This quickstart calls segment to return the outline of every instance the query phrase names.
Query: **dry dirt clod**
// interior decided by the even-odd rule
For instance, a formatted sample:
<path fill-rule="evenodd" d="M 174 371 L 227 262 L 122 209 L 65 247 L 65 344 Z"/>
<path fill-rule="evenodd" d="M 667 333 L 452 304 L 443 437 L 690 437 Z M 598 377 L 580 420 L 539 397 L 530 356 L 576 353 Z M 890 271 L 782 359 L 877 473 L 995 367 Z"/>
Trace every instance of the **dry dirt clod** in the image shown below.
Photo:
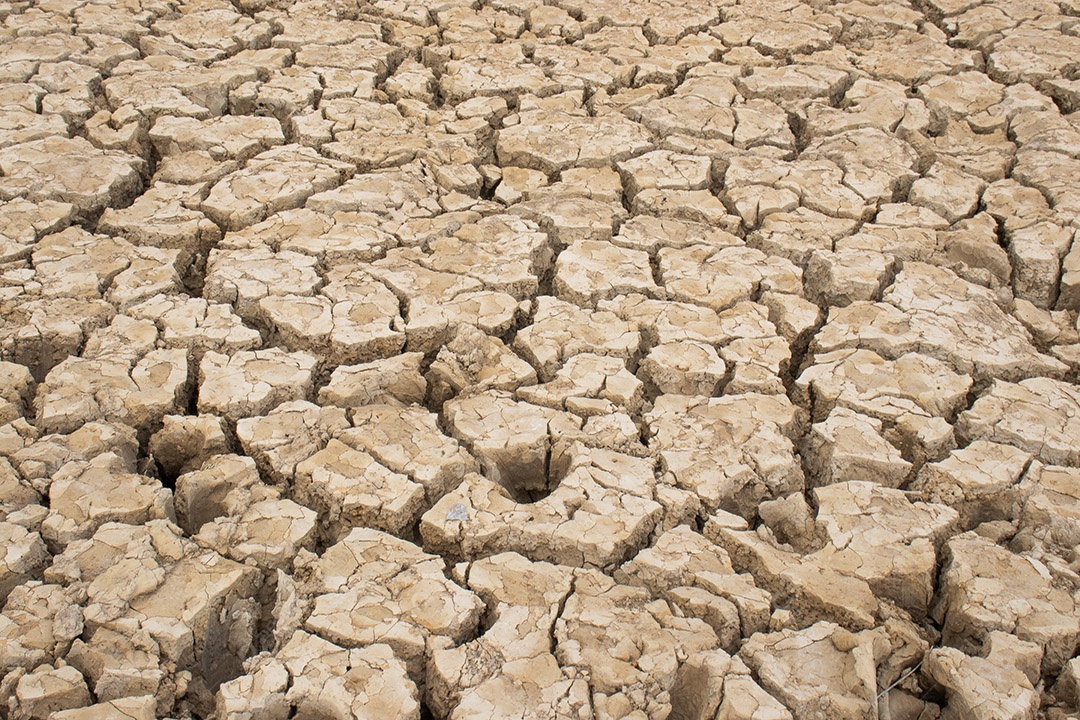
<path fill-rule="evenodd" d="M 305 353 L 287 353 L 275 348 L 267 350 L 245 351 L 228 356 L 212 352 L 206 353 L 199 369 L 200 377 L 198 403 L 200 412 L 220 415 L 234 421 L 269 411 L 284 401 L 308 398 L 312 393 L 316 357 Z"/>
<path fill-rule="evenodd" d="M 995 631 L 1010 633 L 1042 648 L 1041 673 L 1047 676 L 1055 676 L 1070 658 L 1080 630 L 1074 609 L 1074 600 L 1068 592 L 1054 586 L 1050 571 L 1036 559 L 1016 554 L 973 532 L 951 538 L 946 544 L 939 611 L 944 617 L 944 639 L 950 645 L 974 652 Z M 1022 615 L 1015 612 L 1019 602 L 1029 608 Z"/>
<path fill-rule="evenodd" d="M 324 553 L 317 566 L 318 579 L 311 613 L 304 625 L 307 630 L 348 647 L 363 647 L 385 642 L 414 675 L 422 674 L 426 643 L 438 636 L 459 644 L 475 631 L 483 604 L 475 594 L 451 581 L 444 575 L 442 560 L 405 541 L 371 529 L 356 528 Z"/>
<path fill-rule="evenodd" d="M 813 718 L 840 717 L 853 719 L 871 717 L 877 712 L 878 700 L 877 696 L 876 665 L 889 647 L 882 632 L 868 630 L 853 634 L 832 623 L 821 622 L 797 632 L 787 630 L 773 633 L 754 635 L 739 654 L 760 679 L 763 687 L 783 702 L 796 717 Z"/>
<path fill-rule="evenodd" d="M 722 509 L 750 518 L 756 515 L 758 502 L 804 489 L 804 478 L 790 435 L 795 434 L 799 425 L 797 411 L 784 396 L 750 393 L 719 398 L 665 395 L 658 398 L 652 411 L 646 416 L 652 441 L 659 451 L 662 469 L 671 484 L 696 494 L 708 511 Z"/>

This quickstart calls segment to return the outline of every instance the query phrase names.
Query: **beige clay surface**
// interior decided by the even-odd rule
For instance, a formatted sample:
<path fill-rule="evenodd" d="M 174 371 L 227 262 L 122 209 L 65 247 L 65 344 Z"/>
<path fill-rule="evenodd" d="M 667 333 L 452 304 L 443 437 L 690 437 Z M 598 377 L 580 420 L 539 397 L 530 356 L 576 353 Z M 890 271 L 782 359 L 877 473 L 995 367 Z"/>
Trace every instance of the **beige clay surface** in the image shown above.
<path fill-rule="evenodd" d="M 1067 720 L 1080 711 L 1080 2 L 1062 0 L 0 0 L 0 720 Z"/>

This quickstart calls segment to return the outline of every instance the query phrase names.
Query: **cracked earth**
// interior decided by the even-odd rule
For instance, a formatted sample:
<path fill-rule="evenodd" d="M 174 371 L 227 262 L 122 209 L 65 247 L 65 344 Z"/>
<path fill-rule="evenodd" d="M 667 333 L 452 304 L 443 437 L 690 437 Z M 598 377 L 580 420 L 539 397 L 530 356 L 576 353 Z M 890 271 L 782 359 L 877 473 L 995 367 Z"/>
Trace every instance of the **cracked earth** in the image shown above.
<path fill-rule="evenodd" d="M 1064 720 L 1080 714 L 1080 13 L 1078 0 L 444 0 L 7 0 L 0 4 L 0 712 L 4 720 L 619 720 Z"/>

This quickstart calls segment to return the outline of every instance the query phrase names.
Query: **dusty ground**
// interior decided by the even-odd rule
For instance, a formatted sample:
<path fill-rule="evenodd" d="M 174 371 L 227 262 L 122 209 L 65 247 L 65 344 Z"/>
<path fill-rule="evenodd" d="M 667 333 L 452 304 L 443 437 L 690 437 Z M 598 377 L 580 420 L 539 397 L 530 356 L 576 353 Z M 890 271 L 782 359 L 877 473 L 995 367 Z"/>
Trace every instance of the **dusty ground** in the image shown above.
<path fill-rule="evenodd" d="M 1080 4 L 1075 0 L 810 0 L 459 0 L 410 4 L 410 0 L 49 0 L 0 3 L 0 717 L 16 720 L 369 718 L 783 720 L 1018 720 L 1076 717 L 1080 700 L 1080 232 Z"/>

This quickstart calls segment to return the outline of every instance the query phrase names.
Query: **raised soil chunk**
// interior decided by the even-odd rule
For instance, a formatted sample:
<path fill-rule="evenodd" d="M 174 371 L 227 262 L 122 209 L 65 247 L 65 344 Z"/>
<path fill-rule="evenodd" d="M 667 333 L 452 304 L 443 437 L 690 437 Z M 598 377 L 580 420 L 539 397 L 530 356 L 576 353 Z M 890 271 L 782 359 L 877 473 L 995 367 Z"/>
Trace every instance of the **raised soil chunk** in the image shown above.
<path fill-rule="evenodd" d="M 211 688 L 240 672 L 240 662 L 251 650 L 257 606 L 252 599 L 262 575 L 256 568 L 229 560 L 182 537 L 168 523 L 158 522 L 134 530 L 121 525 L 105 525 L 90 543 L 76 546 L 70 561 L 83 568 L 84 579 L 89 580 L 86 616 L 89 628 L 125 627 L 129 637 L 141 632 L 150 635 L 164 662 L 182 671 L 198 668 Z M 140 579 L 137 584 L 120 580 L 134 575 Z"/>
<path fill-rule="evenodd" d="M 50 717 L 52 713 L 86 706 L 91 703 L 90 695 L 85 681 L 81 673 L 69 664 L 55 668 L 50 665 L 43 665 L 19 679 L 15 691 L 15 698 L 19 709 L 15 717 L 38 720 Z"/>
<path fill-rule="evenodd" d="M 714 633 L 702 620 L 675 616 L 666 602 L 653 600 L 643 588 L 620 585 L 596 571 L 579 575 L 555 628 L 555 653 L 561 664 L 573 666 L 590 673 L 593 705 L 602 713 L 616 713 L 616 708 L 628 707 L 647 717 L 657 717 L 667 713 L 673 699 L 670 693 L 680 670 L 680 651 L 690 654 L 715 648 L 718 642 Z"/>
<path fill-rule="evenodd" d="M 199 469 L 210 457 L 227 453 L 229 448 L 223 425 L 220 418 L 212 416 L 167 415 L 163 419 L 163 428 L 150 438 L 149 447 L 150 453 L 166 477 L 175 477 L 184 473 Z"/>
<path fill-rule="evenodd" d="M 946 364 L 933 358 L 912 353 L 890 360 L 870 351 L 861 350 L 843 350 L 815 355 L 814 364 L 805 369 L 794 383 L 796 401 L 808 406 L 815 420 L 823 420 L 836 407 L 843 407 L 886 421 L 894 421 L 908 412 L 952 419 L 966 404 L 967 394 L 972 384 L 970 377 L 956 373 Z"/>
<path fill-rule="evenodd" d="M 252 158 L 243 169 L 227 176 L 214 185 L 201 207 L 210 219 L 229 230 L 237 230 L 255 223 L 278 211 L 301 207 L 310 196 L 336 187 L 341 184 L 353 170 L 348 164 L 322 157 L 312 149 L 294 145 L 287 145 L 262 152 Z"/>
<path fill-rule="evenodd" d="M 405 406 L 422 403 L 427 394 L 428 384 L 421 372 L 421 363 L 424 356 L 420 353 L 404 353 L 393 357 L 355 365 L 342 365 L 335 369 L 326 385 L 320 389 L 318 397 L 320 404 L 346 408 L 380 404 L 395 404 Z"/>
<path fill-rule="evenodd" d="M 816 352 L 827 352 L 844 347 L 871 349 L 889 358 L 917 351 L 948 363 L 956 370 L 980 379 L 1014 379 L 1032 373 L 1060 374 L 1062 368 L 1059 362 L 1036 351 L 1026 330 L 997 306 L 988 291 L 958 278 L 948 271 L 908 262 L 880 303 L 856 303 L 834 311 L 811 348 Z"/>
<path fill-rule="evenodd" d="M 254 460 L 247 456 L 224 454 L 210 458 L 198 469 L 179 476 L 176 481 L 174 493 L 174 507 L 178 524 L 187 532 L 193 535 L 205 524 L 219 517 L 239 516 L 250 504 L 266 499 L 275 499 L 279 492 L 263 484 Z"/>
<path fill-rule="evenodd" d="M 640 125 L 620 116 L 607 116 L 603 120 L 558 113 L 529 117 L 527 122 L 502 130 L 499 135 L 496 152 L 501 164 L 532 168 L 550 174 L 572 167 L 588 167 L 605 166 L 628 158 L 650 148 L 651 142 L 648 131 Z"/>
<path fill-rule="evenodd" d="M 42 533 L 51 545 L 62 547 L 73 541 L 93 535 L 101 525 L 111 522 L 144 523 L 156 518 L 172 518 L 173 512 L 171 493 L 156 480 L 132 473 L 119 456 L 106 452 L 87 462 L 72 462 L 64 466 L 53 477 L 49 489 L 49 513 L 42 524 Z"/>
<path fill-rule="evenodd" d="M 724 527 L 724 523 L 713 521 L 706 525 L 705 535 L 728 551 L 735 569 L 753 576 L 754 582 L 770 592 L 777 602 L 786 604 L 795 627 L 805 627 L 822 620 L 838 623 L 849 630 L 857 631 L 875 627 L 881 606 L 866 580 L 834 568 L 814 556 L 803 556 L 790 547 L 778 546 L 776 541 L 763 534 Z M 800 524 L 806 526 L 805 515 Z"/>
<path fill-rule="evenodd" d="M 0 419 L 9 422 L 23 415 L 32 401 L 35 385 L 33 377 L 28 368 L 19 364 L 4 361 L 0 361 Z"/>
<path fill-rule="evenodd" d="M 761 251 L 746 247 L 729 247 L 718 250 L 705 246 L 693 246 L 683 249 L 660 250 L 659 276 L 672 299 L 704 306 L 719 312 L 727 309 L 742 301 L 757 299 L 759 292 L 772 291 L 800 294 L 802 286 L 802 271 L 784 258 L 766 256 Z"/>
<path fill-rule="evenodd" d="M 639 376 L 660 393 L 712 396 L 716 394 L 726 378 L 727 367 L 712 345 L 699 342 L 688 341 L 666 343 L 653 347 L 639 365 Z"/>
<path fill-rule="evenodd" d="M 435 647 L 429 667 L 428 688 L 434 708 L 452 717 L 466 707 L 494 718 L 505 712 L 525 712 L 527 717 L 540 717 L 550 713 L 581 712 L 589 706 L 589 686 L 569 668 L 562 668 L 552 651 L 550 641 L 561 605 L 569 596 L 574 580 L 573 571 L 567 567 L 531 561 L 515 553 L 500 553 L 467 565 L 467 586 L 486 603 L 494 621 L 480 637 L 458 647 Z"/>
<path fill-rule="evenodd" d="M 926 499 L 947 504 L 959 512 L 961 528 L 969 531 L 982 523 L 1003 520 L 1011 521 L 1017 518 L 1024 504 L 1026 490 L 1020 483 L 1032 459 L 1029 453 L 1011 446 L 980 440 L 976 440 L 963 449 L 954 450 L 948 457 L 938 462 L 923 466 L 911 489 L 920 492 Z"/>
<path fill-rule="evenodd" d="M 466 474 L 477 469 L 477 462 L 454 438 L 442 433 L 437 415 L 418 407 L 401 407 L 390 405 L 372 405 L 354 409 L 350 414 L 354 427 L 341 433 L 339 437 L 346 444 L 370 453 L 384 466 L 407 476 L 424 487 L 427 503 L 433 503 L 458 485 Z"/>
<path fill-rule="evenodd" d="M 237 351 L 258 349 L 263 343 L 259 330 L 246 326 L 229 303 L 209 303 L 204 299 L 170 295 L 157 295 L 129 309 L 129 314 L 138 319 L 153 321 L 159 328 L 159 338 L 165 347 L 188 350 L 194 360 L 200 361 L 204 353 L 210 350 L 227 355 Z"/>
<path fill-rule="evenodd" d="M 455 395 L 467 395 L 491 389 L 513 391 L 522 386 L 536 384 L 538 379 L 535 369 L 511 350 L 500 340 L 484 333 L 472 325 L 461 325 L 450 342 L 441 349 L 430 367 L 428 375 L 434 398 L 445 400 Z"/>
<path fill-rule="evenodd" d="M 984 395 L 979 398 L 971 408 L 960 416 L 957 426 L 958 434 L 970 440 L 981 439 L 1011 445 L 1034 455 L 1045 463 L 1080 467 L 1080 449 L 1076 447 L 1075 439 L 1080 421 L 1080 394 L 1075 385 L 1048 378 L 1035 377 L 1015 383 L 995 382 Z"/>
<path fill-rule="evenodd" d="M 735 650 L 743 638 L 768 628 L 772 607 L 772 595 L 767 591 L 755 586 L 753 579 L 749 574 L 736 574 L 726 550 L 683 524 L 661 534 L 652 546 L 644 549 L 615 572 L 615 579 L 621 583 L 644 587 L 678 605 L 685 614 L 704 620 L 713 628 L 725 649 Z"/>
<path fill-rule="evenodd" d="M 580 567 L 605 567 L 623 561 L 638 551 L 662 518 L 663 508 L 653 497 L 657 491 L 652 461 L 608 450 L 572 445 L 561 460 L 567 466 L 555 489 L 534 503 L 513 498 L 504 487 L 476 474 L 467 475 L 459 487 L 441 499 L 421 520 L 420 532 L 426 547 L 452 557 L 475 558 L 509 550 L 533 559 Z"/>
<path fill-rule="evenodd" d="M 293 493 L 304 504 L 318 512 L 324 534 L 332 541 L 342 539 L 353 527 L 370 527 L 397 534 L 405 534 L 418 518 L 424 504 L 425 488 L 402 474 L 386 468 L 367 452 L 355 449 L 336 439 L 331 439 L 323 449 L 296 465 Z"/>
<path fill-rule="evenodd" d="M 365 362 L 390 357 L 400 352 L 405 341 L 397 298 L 380 283 L 371 279 L 358 278 L 346 288 L 337 283 L 326 288 L 327 297 L 322 295 L 311 297 L 288 295 L 266 297 L 259 301 L 259 311 L 270 327 L 272 336 L 290 349 L 297 351 L 314 351 L 332 364 Z"/>
<path fill-rule="evenodd" d="M 6 674 L 17 668 L 33 669 L 39 665 L 63 658 L 74 640 L 82 633 L 84 625 L 82 607 L 59 585 L 36 582 L 18 586 L 9 595 L 0 618 L 0 637 L 5 641 L 0 647 L 0 666 Z"/>
<path fill-rule="evenodd" d="M 303 400 L 283 402 L 264 416 L 244 418 L 236 423 L 236 436 L 247 455 L 255 460 L 263 476 L 277 485 L 285 486 L 292 480 L 297 465 L 324 447 L 333 436 L 350 426 L 345 411 L 335 407 L 321 407 Z"/>
<path fill-rule="evenodd" d="M 709 158 L 673 153 L 669 151 L 654 151 L 619 163 L 618 168 L 631 201 L 640 192 L 650 189 L 701 190 L 709 187 L 711 176 L 711 162 Z"/>
<path fill-rule="evenodd" d="M 731 233 L 738 225 L 715 227 L 704 223 L 678 219 L 667 216 L 655 217 L 644 215 L 635 215 L 621 226 L 617 235 L 612 238 L 612 242 L 621 246 L 648 252 L 653 257 L 661 247 L 679 248 L 694 245 L 711 245 L 718 248 L 742 244 L 742 239 Z"/>
<path fill-rule="evenodd" d="M 497 97 L 511 99 L 526 93 L 542 98 L 561 91 L 560 85 L 546 76 L 542 69 L 526 61 L 521 45 L 514 43 L 499 44 L 500 51 L 482 59 L 469 55 L 455 58 L 446 63 L 445 72 L 440 79 L 439 88 L 444 97 L 452 103 L 457 104 L 478 97 Z M 523 153 L 535 149 L 535 145 L 544 144 L 526 135 L 520 138 Z M 513 143 L 506 152 L 514 152 L 518 146 Z M 570 156 L 567 150 L 557 157 L 564 158 Z M 486 48 L 495 47 L 486 44 Z"/>
<path fill-rule="evenodd" d="M 79 639 L 74 642 L 68 657 L 73 666 L 79 669 L 98 700 L 102 702 L 118 700 L 127 697 L 149 696 L 155 699 L 160 694 L 163 703 L 169 702 L 174 692 L 166 673 L 161 667 L 160 645 L 144 630 L 125 635 L 108 628 L 98 628 L 87 642 Z"/>
<path fill-rule="evenodd" d="M 307 399 L 312 393 L 317 359 L 305 353 L 287 353 L 272 347 L 268 350 L 246 351 L 227 356 L 212 352 L 207 352 L 200 365 L 198 408 L 201 413 L 219 414 L 232 421 L 267 413 L 282 402 Z"/>
<path fill-rule="evenodd" d="M 125 467 L 133 470 L 136 465 L 139 444 L 135 431 L 128 426 L 112 423 L 90 422 L 69 434 L 53 434 L 34 439 L 13 453 L 10 462 L 21 475 L 37 487 L 47 488 L 52 476 L 65 464 L 72 461 L 88 461 L 104 453 L 111 453 L 122 459 Z"/>
<path fill-rule="evenodd" d="M 1035 558 L 1016 554 L 970 531 L 952 538 L 945 545 L 945 562 L 941 580 L 940 613 L 944 621 L 944 637 L 946 644 L 975 653 L 991 632 L 998 631 L 1015 634 L 1020 639 L 1035 643 L 1043 649 L 1042 675 L 1054 676 L 1070 658 L 1080 633 L 1080 622 L 1077 618 L 1074 600 L 1068 592 L 1054 586 L 1049 571 Z"/>
<path fill-rule="evenodd" d="M 77 355 L 93 331 L 108 324 L 116 314 L 116 308 L 106 301 L 92 297 L 74 298 L 52 297 L 5 305 L 5 312 L 0 325 L 0 338 L 8 361 L 17 362 L 30 368 L 35 380 L 40 382 L 52 368 L 70 356 Z"/>
<path fill-rule="evenodd" d="M 987 635 L 979 656 L 970 657 L 955 648 L 945 647 L 933 649 L 927 657 L 927 672 L 937 684 L 944 688 L 950 713 L 963 714 L 973 718 L 1004 718 L 1023 720 L 1035 717 L 1039 702 L 1034 686 L 1038 681 L 1038 663 L 1043 651 L 1037 644 L 1025 641 L 1007 633 L 995 631 Z"/>
<path fill-rule="evenodd" d="M 819 532 L 827 543 L 816 555 L 816 561 L 867 581 L 877 596 L 891 599 L 916 617 L 925 613 L 934 593 L 937 568 L 937 554 L 946 538 L 956 529 L 957 513 L 949 506 L 935 503 L 913 502 L 902 492 L 864 481 L 841 483 L 815 489 L 813 494 L 818 508 L 816 521 Z"/>
<path fill-rule="evenodd" d="M 617 232 L 621 223 L 627 218 L 627 212 L 619 202 L 594 199 L 576 194 L 554 191 L 511 207 L 511 213 L 536 222 L 558 246 L 567 246 L 577 242 L 593 240 L 598 241 L 610 240 Z"/>
<path fill-rule="evenodd" d="M 177 269 L 184 273 L 184 266 L 221 239 L 221 229 L 205 215 L 192 207 L 199 199 L 198 192 L 185 185 L 157 182 L 130 205 L 121 209 L 106 208 L 97 224 L 97 231 L 123 237 L 139 246 L 179 250 L 180 265 Z"/>
<path fill-rule="evenodd" d="M 856 301 L 872 301 L 880 299 L 882 291 L 891 282 L 892 264 L 888 257 L 877 253 L 848 250 L 833 252 L 818 250 L 811 254 L 805 270 L 804 281 L 808 298 L 824 306 L 844 306 Z"/>
<path fill-rule="evenodd" d="M 444 575 L 442 558 L 424 553 L 418 546 L 369 528 L 357 528 L 324 552 L 318 563 L 317 595 L 313 600 L 311 613 L 304 625 L 307 630 L 347 647 L 359 648 L 379 643 L 388 644 L 414 675 L 422 671 L 427 640 L 443 636 L 456 643 L 464 641 L 477 628 L 483 604 L 476 595 L 451 581 Z"/>
<path fill-rule="evenodd" d="M 573 244 L 560 254 L 556 264 L 554 283 L 555 293 L 560 299 L 586 307 L 592 307 L 600 300 L 608 299 L 620 294 L 638 293 L 648 296 L 662 295 L 662 290 L 654 283 L 647 253 L 625 249 L 613 243 L 600 241 L 586 241 Z"/>
<path fill-rule="evenodd" d="M 339 260 L 368 262 L 378 258 L 387 250 L 397 245 L 398 239 L 378 226 L 378 217 L 369 214 L 350 212 L 319 213 L 304 207 L 275 213 L 262 222 L 225 235 L 218 247 L 231 250 L 252 249 L 265 246 L 275 252 L 288 251 L 310 255 L 325 261 Z"/>
<path fill-rule="evenodd" d="M 142 696 L 124 697 L 79 708 L 59 711 L 49 717 L 58 720 L 153 720 L 156 715 L 156 709 L 157 702 L 154 696 L 144 695 Z"/>
<path fill-rule="evenodd" d="M 480 462 L 487 477 L 507 488 L 511 495 L 519 496 L 548 491 L 551 481 L 551 455 L 558 438 L 575 435 L 581 426 L 581 421 L 570 414 L 529 403 L 516 401 L 504 393 L 489 392 L 449 401 L 444 409 L 452 435 L 465 444 Z"/>
<path fill-rule="evenodd" d="M 1024 481 L 1030 481 L 1032 489 L 1024 504 L 1019 521 L 1021 532 L 1028 533 L 1055 548 L 1064 557 L 1080 535 L 1080 496 L 1076 483 L 1080 473 L 1080 469 L 1038 464 L 1031 466 Z"/>
<path fill-rule="evenodd" d="M 563 363 L 575 354 L 586 352 L 624 358 L 630 357 L 638 351 L 641 339 L 635 325 L 621 320 L 610 312 L 587 310 L 555 298 L 541 296 L 537 301 L 532 324 L 518 331 L 512 347 L 536 368 L 541 380 L 550 381 Z"/>
<path fill-rule="evenodd" d="M 832 718 L 858 720 L 876 715 L 877 693 L 876 665 L 889 651 L 889 644 L 881 631 L 865 631 L 854 634 L 832 623 L 821 622 L 800 631 L 787 630 L 753 636 L 740 651 L 740 656 L 754 672 L 764 688 L 782 702 L 796 717 L 817 720 Z"/>
<path fill-rule="evenodd" d="M 133 366 L 124 360 L 70 358 L 52 369 L 40 388 L 35 402 L 39 427 L 48 432 L 72 432 L 88 422 L 99 420 L 123 423 L 145 432 L 157 429 L 165 415 L 177 413 L 186 406 L 189 389 L 187 354 L 180 350 L 152 350 Z"/>
<path fill-rule="evenodd" d="M 643 384 L 627 370 L 625 361 L 619 358 L 583 353 L 570 358 L 552 381 L 544 384 L 519 388 L 515 394 L 519 399 L 558 410 L 566 410 L 585 417 L 622 411 L 636 414 L 641 408 L 643 400 Z"/>
<path fill-rule="evenodd" d="M 314 512 L 288 499 L 272 499 L 258 502 L 245 509 L 241 514 L 207 523 L 194 538 L 196 542 L 238 562 L 253 563 L 264 569 L 289 569 L 299 549 L 312 549 L 315 544 L 318 515 Z"/>
<path fill-rule="evenodd" d="M 380 716 L 401 718 L 405 720 L 419 720 L 420 705 L 416 686 L 407 673 L 404 663 L 388 644 L 373 644 L 360 648 L 345 648 L 299 629 L 275 657 L 285 667 L 281 679 L 290 678 L 291 683 L 286 692 L 282 716 L 286 718 L 292 707 L 298 716 L 332 713 L 332 717 L 342 717 L 351 720 L 374 720 Z"/>
<path fill-rule="evenodd" d="M 464 225 L 448 237 L 439 237 L 428 243 L 429 255 L 421 259 L 421 263 L 430 269 L 473 277 L 481 281 L 487 290 L 507 293 L 519 299 L 525 299 L 537 293 L 541 278 L 550 275 L 553 256 L 546 234 L 540 232 L 535 222 L 510 215 L 495 215 Z"/>
<path fill-rule="evenodd" d="M 825 420 L 813 425 L 802 452 L 808 471 L 810 484 L 816 487 L 852 480 L 869 480 L 896 489 L 906 483 L 912 467 L 911 463 L 903 459 L 901 452 L 882 437 L 882 422 L 841 407 L 836 407 Z"/>
<path fill-rule="evenodd" d="M 317 262 L 315 258 L 288 251 L 277 254 L 264 247 L 241 250 L 213 250 L 208 260 L 203 296 L 210 302 L 234 305 L 236 314 L 249 321 L 260 317 L 260 301 L 270 296 L 300 295 L 305 296 L 313 295 L 321 283 L 315 268 Z"/>
<path fill-rule="evenodd" d="M 722 509 L 748 517 L 756 515 L 758 502 L 803 489 L 804 476 L 791 439 L 798 426 L 798 414 L 785 396 L 746 394 L 719 398 L 667 395 L 658 398 L 652 411 L 646 415 L 650 435 L 659 451 L 662 470 L 675 486 L 695 493 L 708 511 Z"/>
<path fill-rule="evenodd" d="M 0 597 L 5 600 L 14 588 L 30 580 L 37 578 L 49 560 L 49 554 L 40 534 L 36 532 L 30 532 L 24 527 L 6 522 L 0 522 L 0 533 L 6 549 L 4 560 L 0 566 Z"/>
<path fill-rule="evenodd" d="M 32 202 L 55 200 L 71 204 L 78 215 L 88 217 L 106 207 L 121 205 L 135 197 L 142 189 L 142 175 L 145 171 L 145 161 L 123 152 L 97 149 L 85 139 L 54 136 L 0 149 L 0 170 L 4 177 L 0 186 L 5 197 L 23 197 Z"/>
<path fill-rule="evenodd" d="M 162 157 L 197 150 L 205 151 L 218 160 L 232 159 L 245 160 L 276 145 L 285 144 L 279 121 L 273 118 L 246 116 L 227 116 L 201 121 L 190 118 L 166 117 L 158 119 L 149 132 L 150 141 Z"/>

